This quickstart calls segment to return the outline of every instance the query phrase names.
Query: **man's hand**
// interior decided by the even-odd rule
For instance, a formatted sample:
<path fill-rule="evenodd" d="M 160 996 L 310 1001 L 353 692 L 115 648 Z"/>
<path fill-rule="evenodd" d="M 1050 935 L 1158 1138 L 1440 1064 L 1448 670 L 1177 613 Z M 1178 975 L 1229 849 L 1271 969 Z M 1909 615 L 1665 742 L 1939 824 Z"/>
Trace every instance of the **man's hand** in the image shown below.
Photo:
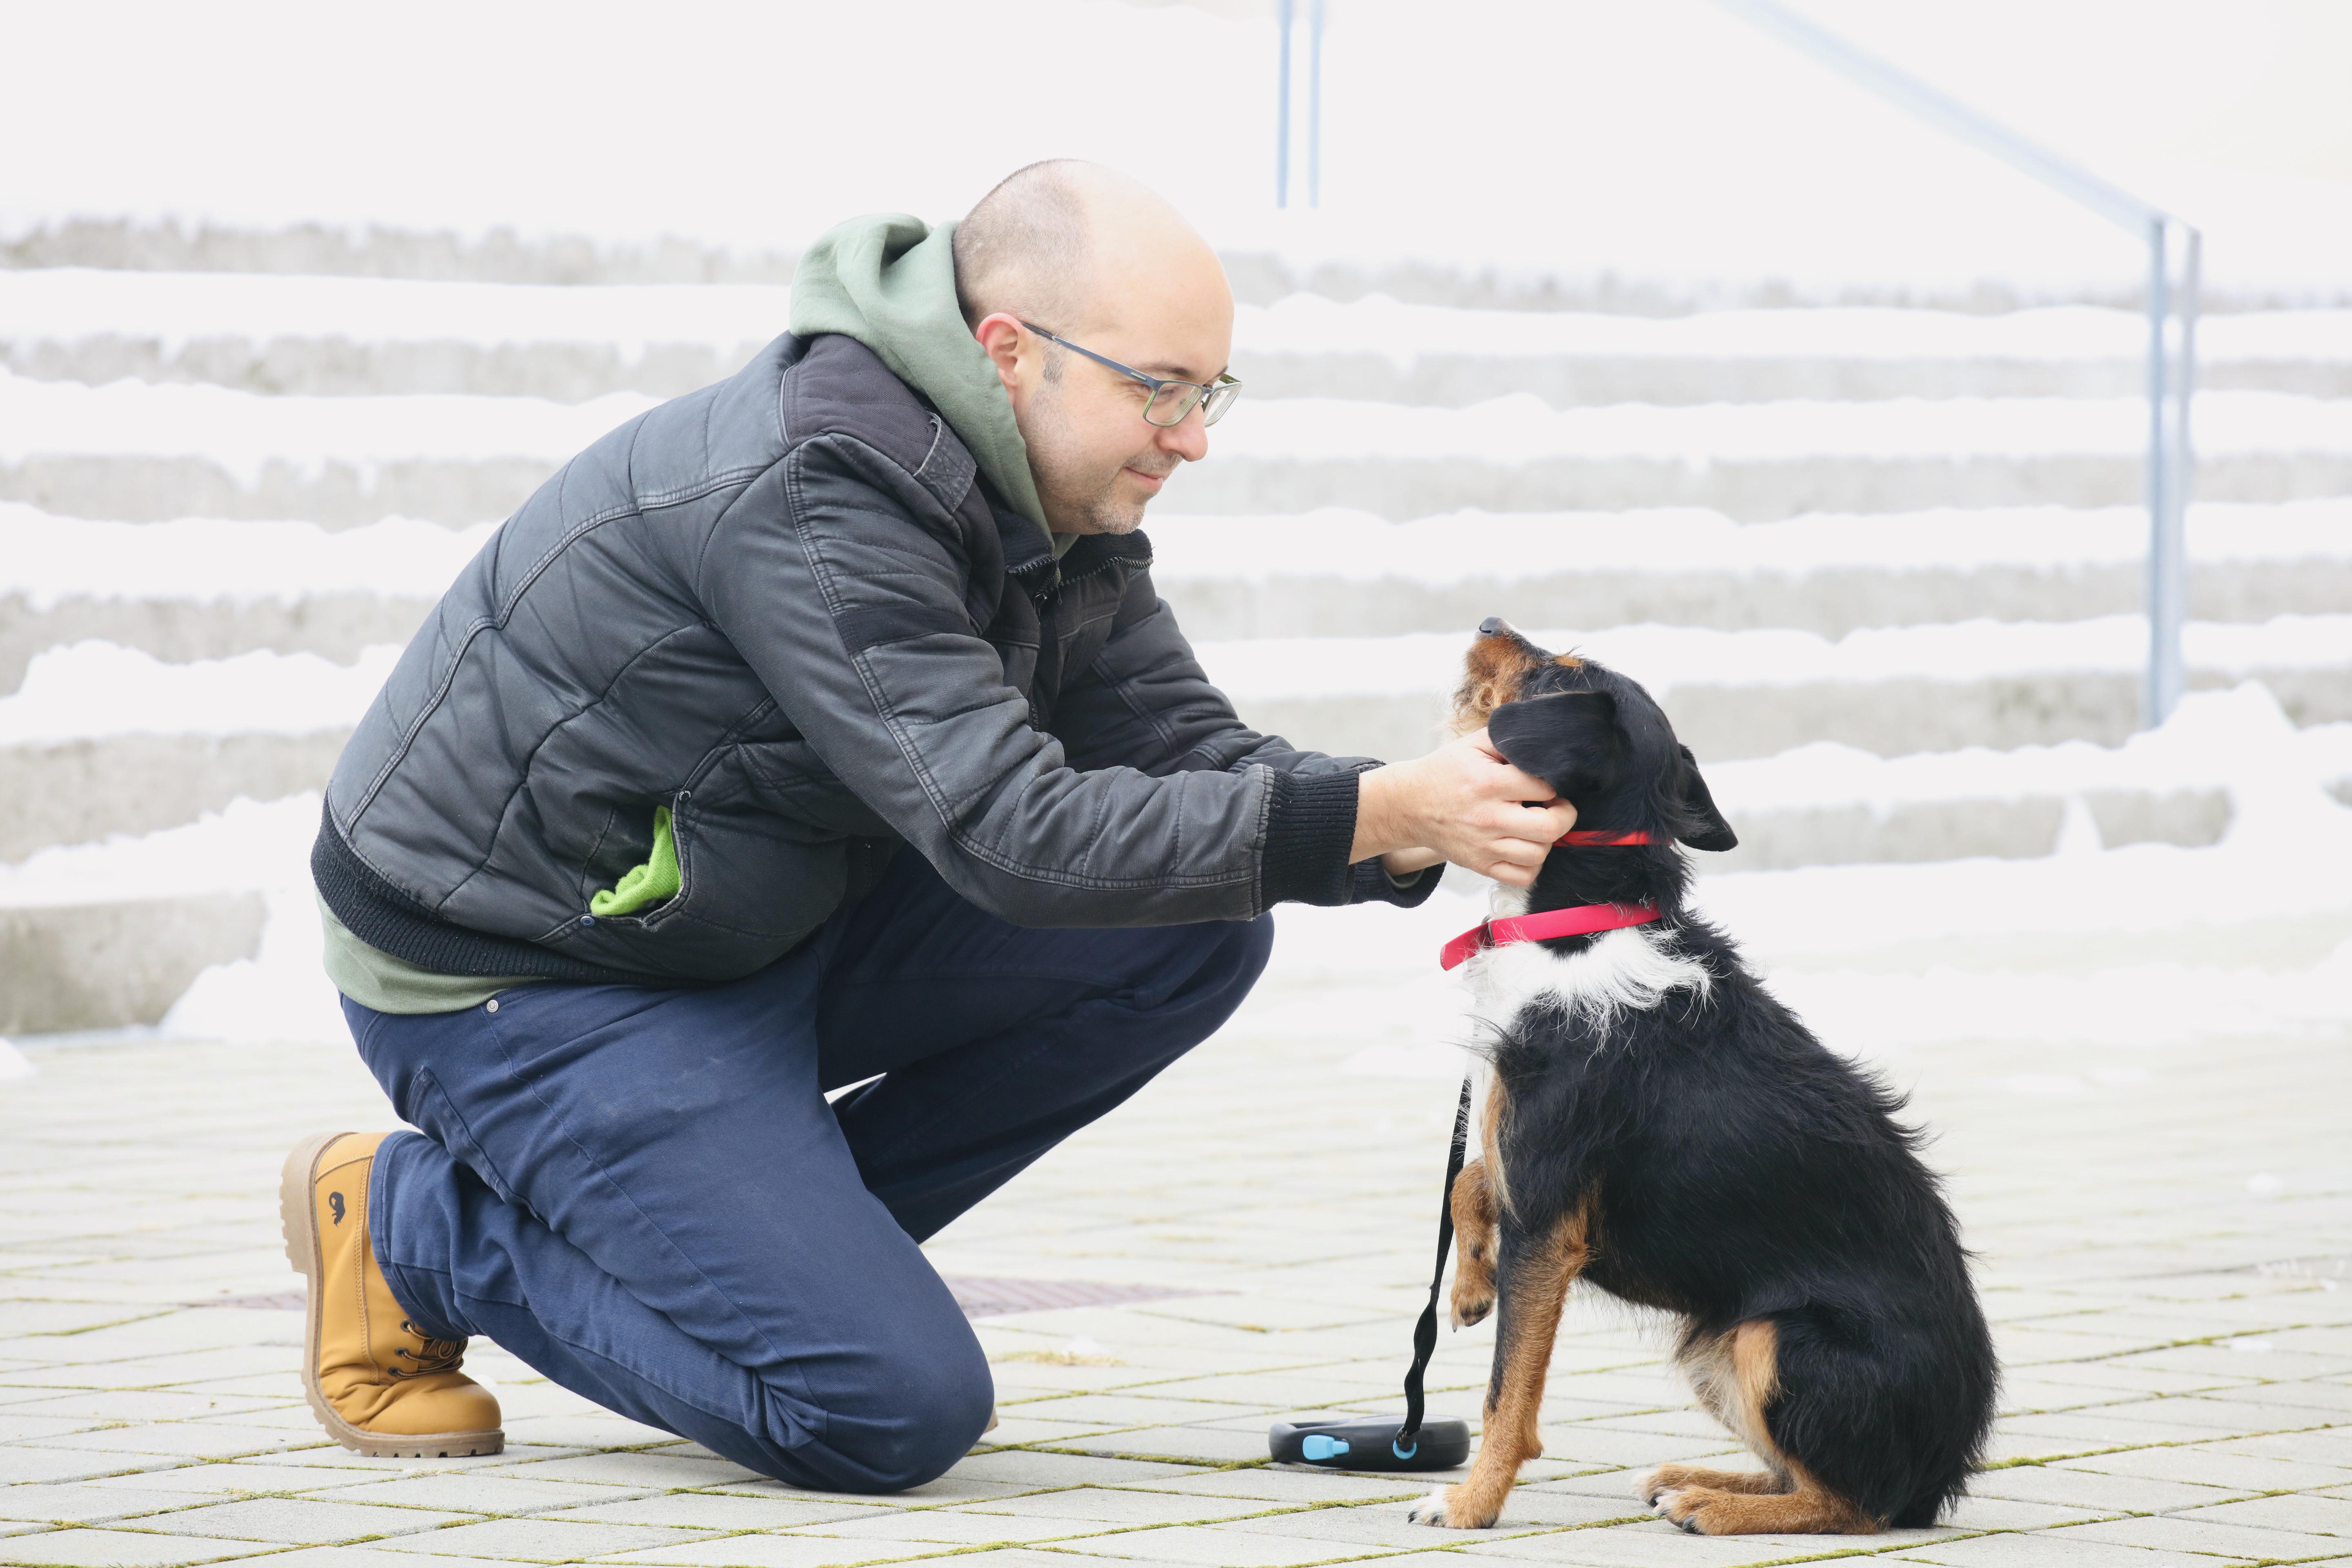
<path fill-rule="evenodd" d="M 1553 843 L 1573 826 L 1576 810 L 1543 782 L 1512 766 L 1494 749 L 1483 729 L 1412 762 L 1384 765 L 1360 774 L 1359 808 L 1351 863 L 1379 856 L 1391 874 L 1405 875 L 1443 859 L 1516 887 L 1530 884 Z"/>

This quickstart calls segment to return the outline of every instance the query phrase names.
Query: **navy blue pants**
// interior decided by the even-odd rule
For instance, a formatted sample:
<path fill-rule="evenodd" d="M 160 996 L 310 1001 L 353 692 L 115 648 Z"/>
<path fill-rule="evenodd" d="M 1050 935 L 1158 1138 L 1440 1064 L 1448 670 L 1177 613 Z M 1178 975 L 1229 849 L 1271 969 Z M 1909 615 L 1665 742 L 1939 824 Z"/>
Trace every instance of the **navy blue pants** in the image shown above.
<path fill-rule="evenodd" d="M 994 1399 L 987 1362 L 958 1306 L 917 1245 L 1071 1133 L 1115 1107 L 1227 1019 L 1260 974 L 1272 944 L 1271 921 L 1126 930 L 1025 931 L 983 913 L 951 891 L 914 853 L 902 851 L 882 887 L 788 958 L 747 979 L 703 991 L 555 984 L 518 988 L 465 1012 L 395 1016 L 344 1002 L 360 1051 L 402 1117 L 422 1131 L 384 1142 L 369 1199 L 373 1244 L 395 1297 L 426 1331 L 452 1339 L 482 1333 L 565 1388 L 794 1486 L 863 1492 L 903 1490 L 945 1472 L 981 1436 Z M 884 1075 L 828 1106 L 826 1089 Z"/>

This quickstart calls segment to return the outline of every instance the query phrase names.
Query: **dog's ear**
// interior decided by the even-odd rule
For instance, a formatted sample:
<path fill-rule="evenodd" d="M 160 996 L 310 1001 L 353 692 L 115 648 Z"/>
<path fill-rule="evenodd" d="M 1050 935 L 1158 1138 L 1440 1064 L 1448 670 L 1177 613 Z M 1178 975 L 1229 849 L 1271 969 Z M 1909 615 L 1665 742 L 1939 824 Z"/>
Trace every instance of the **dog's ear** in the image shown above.
<path fill-rule="evenodd" d="M 1572 801 L 1602 794 L 1616 784 L 1627 751 L 1614 698 L 1605 691 L 1587 690 L 1512 701 L 1495 708 L 1487 722 L 1488 736 L 1508 763 L 1550 784 L 1563 797 Z"/>
<path fill-rule="evenodd" d="M 1677 834 L 1682 842 L 1702 851 L 1721 852 L 1737 847 L 1738 837 L 1716 805 L 1688 746 L 1678 746 L 1683 764 L 1680 796 L 1686 816 L 1683 830 Z"/>

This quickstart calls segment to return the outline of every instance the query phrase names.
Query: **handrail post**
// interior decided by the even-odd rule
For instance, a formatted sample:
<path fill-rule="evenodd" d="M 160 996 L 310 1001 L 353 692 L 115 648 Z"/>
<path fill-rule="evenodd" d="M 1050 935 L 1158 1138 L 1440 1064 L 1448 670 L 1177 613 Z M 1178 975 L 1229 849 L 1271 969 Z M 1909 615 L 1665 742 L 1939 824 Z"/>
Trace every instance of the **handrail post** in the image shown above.
<path fill-rule="evenodd" d="M 2186 689 L 2184 631 L 2187 616 L 2186 511 L 2195 476 L 2190 436 L 2195 373 L 2195 331 L 2201 268 L 2201 235 L 2190 226 L 2180 225 L 2180 283 L 2176 296 L 2172 282 L 2172 221 L 2160 217 L 2151 222 L 2148 310 L 2150 334 L 2148 374 L 2151 433 L 2147 484 L 2150 523 L 2147 595 L 2149 644 L 2143 707 L 2144 724 L 2151 729 L 2164 722 L 2176 708 Z"/>
<path fill-rule="evenodd" d="M 1278 32 L 1276 197 L 1277 208 L 1287 207 L 1290 153 L 1292 45 L 1295 0 L 1278 0 L 1276 24 Z"/>
<path fill-rule="evenodd" d="M 2148 266 L 2144 305 L 2149 338 L 2146 370 L 2148 426 L 2145 484 L 2149 529 L 2145 600 L 2149 645 L 2143 679 L 2142 721 L 2145 727 L 2160 725 L 2168 713 L 2172 675 L 2168 655 L 2178 645 L 2172 635 L 2167 550 L 2170 508 L 2168 495 L 2172 468 L 2168 439 L 2169 408 L 2168 403 L 2169 298 L 2168 226 L 2160 216 L 2147 220 Z"/>
<path fill-rule="evenodd" d="M 1319 207 L 1321 68 L 1327 0 L 1310 0 L 1307 156 L 1307 205 L 1311 209 Z"/>

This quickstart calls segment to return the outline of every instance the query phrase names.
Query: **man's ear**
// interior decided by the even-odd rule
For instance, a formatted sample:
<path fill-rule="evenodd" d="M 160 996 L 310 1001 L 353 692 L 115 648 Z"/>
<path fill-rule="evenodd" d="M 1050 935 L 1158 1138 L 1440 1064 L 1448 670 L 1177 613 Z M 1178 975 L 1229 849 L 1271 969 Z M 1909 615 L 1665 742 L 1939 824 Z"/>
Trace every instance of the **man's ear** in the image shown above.
<path fill-rule="evenodd" d="M 1602 794 L 1615 784 L 1623 763 L 1627 742 L 1618 722 L 1615 699 L 1604 691 L 1581 691 L 1513 701 L 1496 707 L 1486 722 L 1487 734 L 1508 763 L 1550 784 L 1563 797 L 1572 801 Z"/>
<path fill-rule="evenodd" d="M 1737 847 L 1738 837 L 1714 802 L 1688 746 L 1678 747 L 1684 763 L 1681 803 L 1686 814 L 1685 830 L 1678 833 L 1681 841 L 1698 850 L 1716 852 L 1727 851 Z"/>
<path fill-rule="evenodd" d="M 1026 344 L 1019 319 L 1010 313 L 998 311 L 984 318 L 972 328 L 974 338 L 989 359 L 1008 395 L 1015 391 L 1019 384 L 1019 364 Z"/>

